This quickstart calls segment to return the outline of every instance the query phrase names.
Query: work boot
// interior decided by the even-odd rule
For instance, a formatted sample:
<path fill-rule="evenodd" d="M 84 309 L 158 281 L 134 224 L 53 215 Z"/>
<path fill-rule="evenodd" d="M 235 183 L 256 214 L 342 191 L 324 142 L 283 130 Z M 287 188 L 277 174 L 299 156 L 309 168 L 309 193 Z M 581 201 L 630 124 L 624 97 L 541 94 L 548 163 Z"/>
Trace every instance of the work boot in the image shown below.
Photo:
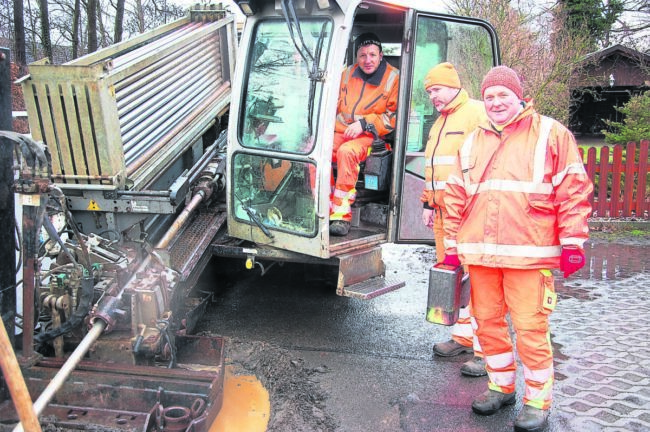
<path fill-rule="evenodd" d="M 508 394 L 491 390 L 488 390 L 477 397 L 476 397 L 472 403 L 472 410 L 476 413 L 482 415 L 490 415 L 495 413 L 502 407 L 506 405 L 513 405 L 516 401 L 516 396 L 514 392 Z"/>
<path fill-rule="evenodd" d="M 461 366 L 460 370 L 462 375 L 470 377 L 479 377 L 486 376 L 487 372 L 485 367 L 485 363 L 483 358 L 478 356 L 474 356 L 472 360 L 466 362 Z"/>
<path fill-rule="evenodd" d="M 529 405 L 525 405 L 517 417 L 514 424 L 514 430 L 518 432 L 535 432 L 544 430 L 546 428 L 548 420 L 549 410 L 544 410 L 533 407 Z"/>
<path fill-rule="evenodd" d="M 465 346 L 452 339 L 446 342 L 438 343 L 434 344 L 433 349 L 433 353 L 439 356 L 444 357 L 450 357 L 458 355 L 462 353 L 473 353 L 473 348 L 470 346 Z"/>
<path fill-rule="evenodd" d="M 350 227 L 350 222 L 341 220 L 336 220 L 331 222 L 329 229 L 331 235 L 336 236 L 344 236 L 348 234 Z"/>

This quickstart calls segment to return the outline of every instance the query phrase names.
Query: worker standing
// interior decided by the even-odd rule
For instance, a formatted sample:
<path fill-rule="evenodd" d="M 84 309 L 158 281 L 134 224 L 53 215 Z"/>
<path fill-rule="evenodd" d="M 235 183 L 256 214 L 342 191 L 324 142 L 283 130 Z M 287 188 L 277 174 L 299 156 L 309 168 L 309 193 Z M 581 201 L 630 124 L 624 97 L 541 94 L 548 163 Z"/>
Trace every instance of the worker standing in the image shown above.
<path fill-rule="evenodd" d="M 525 383 L 524 406 L 514 423 L 514 431 L 540 431 L 546 427 L 551 406 L 554 374 L 548 317 L 557 304 L 553 276 L 550 270 L 559 268 L 566 278 L 585 264 L 583 245 L 588 238 L 587 221 L 591 208 L 588 198 L 594 188 L 586 172 L 573 135 L 557 121 L 539 114 L 534 110 L 532 100 L 524 100 L 520 79 L 511 68 L 499 66 L 490 70 L 483 79 L 481 90 L 489 122 L 480 126 L 463 144 L 454 170 L 448 179 L 445 200 L 448 216 L 444 221 L 446 254 L 445 263 L 460 262 L 468 266 L 472 286 L 481 288 L 471 290 L 471 302 L 477 325 L 476 332 L 483 350 L 488 376 L 488 390 L 474 399 L 471 410 L 482 415 L 491 415 L 504 406 L 515 403 L 516 359 L 505 315 L 509 313 L 516 335 L 517 353 L 522 363 Z"/>
<path fill-rule="evenodd" d="M 381 42 L 374 33 L 364 33 L 355 38 L 356 52 L 356 63 L 343 71 L 341 82 L 337 110 L 333 148 L 332 162 L 337 164 L 337 173 L 335 185 L 330 201 L 330 234 L 336 236 L 344 236 L 348 234 L 351 225 L 352 211 L 351 207 L 356 197 L 356 185 L 360 169 L 359 164 L 367 159 L 373 140 L 373 135 L 368 129 L 368 125 L 373 125 L 379 137 L 383 138 L 395 129 L 399 79 L 399 71 L 384 60 Z"/>
<path fill-rule="evenodd" d="M 447 178 L 455 164 L 457 152 L 466 138 L 479 124 L 488 120 L 482 102 L 470 98 L 468 92 L 462 88 L 458 73 L 451 63 L 445 62 L 432 67 L 424 78 L 424 87 L 433 106 L 440 114 L 431 128 L 425 151 L 425 186 L 420 199 L 423 203 L 422 221 L 424 225 L 433 228 L 437 261 L 441 263 L 444 259 L 444 239 L 443 222 L 447 214 L 443 200 Z M 486 372 L 479 343 L 473 332 L 470 305 L 460 309 L 458 322 L 453 326 L 450 341 L 434 344 L 433 351 L 435 355 L 447 357 L 474 352 L 474 358 L 461 366 L 461 373 L 466 376 L 476 377 L 485 376 Z"/>

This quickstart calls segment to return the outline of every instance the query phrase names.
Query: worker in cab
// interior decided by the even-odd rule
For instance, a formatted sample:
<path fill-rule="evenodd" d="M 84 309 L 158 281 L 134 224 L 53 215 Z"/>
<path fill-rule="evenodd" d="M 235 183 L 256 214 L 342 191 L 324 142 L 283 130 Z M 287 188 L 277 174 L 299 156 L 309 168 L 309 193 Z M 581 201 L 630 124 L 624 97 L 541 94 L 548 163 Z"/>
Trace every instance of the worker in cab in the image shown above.
<path fill-rule="evenodd" d="M 334 236 L 344 236 L 348 234 L 352 218 L 352 206 L 356 197 L 356 188 L 361 162 L 365 161 L 371 149 L 373 135 L 370 131 L 371 124 L 379 137 L 383 138 L 395 129 L 399 79 L 399 71 L 383 58 L 382 43 L 374 33 L 364 33 L 355 38 L 356 54 L 356 63 L 343 71 L 338 102 L 333 148 L 332 161 L 336 166 L 336 176 L 330 201 L 330 234 Z"/>
<path fill-rule="evenodd" d="M 472 410 L 479 415 L 489 415 L 517 401 L 515 392 L 517 362 L 506 316 L 508 312 L 516 335 L 516 351 L 522 364 L 525 387 L 522 397 L 523 407 L 514 422 L 514 431 L 540 431 L 547 427 L 554 379 L 553 357 L 548 317 L 557 305 L 552 270 L 560 268 L 566 278 L 586 264 L 583 246 L 588 238 L 588 218 L 591 213 L 589 197 L 594 187 L 585 170 L 576 142 L 570 131 L 557 121 L 536 113 L 531 99 L 524 99 L 521 82 L 516 72 L 505 66 L 491 68 L 482 81 L 481 91 L 489 121 L 479 126 L 462 145 L 456 165 L 448 180 L 444 201 L 448 214 L 444 221 L 446 264 L 452 265 L 461 263 L 469 267 L 472 312 L 477 324 L 476 332 L 483 352 L 488 374 L 488 389 L 472 401 Z"/>
<path fill-rule="evenodd" d="M 434 108 L 440 113 L 430 130 L 425 151 L 425 186 L 420 198 L 423 204 L 422 221 L 424 225 L 433 228 L 437 262 L 443 262 L 445 254 L 443 222 L 447 215 L 444 200 L 447 179 L 454 166 L 459 148 L 470 133 L 481 123 L 488 121 L 482 101 L 470 98 L 468 92 L 462 88 L 457 70 L 450 62 L 443 62 L 430 69 L 424 79 L 424 87 Z M 433 347 L 434 354 L 443 357 L 450 357 L 465 353 L 474 353 L 473 358 L 462 365 L 460 370 L 463 375 L 471 377 L 480 377 L 486 375 L 479 342 L 475 336 L 472 327 L 471 309 L 468 305 L 460 309 L 458 322 L 452 327 L 451 340 L 444 342 L 436 343 Z"/>

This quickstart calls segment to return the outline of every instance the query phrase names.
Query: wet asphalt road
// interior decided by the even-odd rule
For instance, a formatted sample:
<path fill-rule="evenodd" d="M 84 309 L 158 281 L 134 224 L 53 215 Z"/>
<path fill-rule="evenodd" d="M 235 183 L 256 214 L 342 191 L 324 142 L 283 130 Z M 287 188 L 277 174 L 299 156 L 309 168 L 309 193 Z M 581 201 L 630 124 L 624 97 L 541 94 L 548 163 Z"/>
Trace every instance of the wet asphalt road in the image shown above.
<path fill-rule="evenodd" d="M 289 265 L 273 268 L 263 277 L 239 278 L 227 284 L 211 277 L 203 281 L 206 289 L 217 280 L 223 285 L 201 326 L 223 336 L 272 344 L 288 350 L 296 357 L 304 360 L 306 366 L 328 371 L 313 377 L 328 395 L 325 409 L 339 424 L 337 431 L 353 432 L 370 431 L 512 431 L 514 419 L 521 408 L 521 400 L 492 416 L 484 417 L 473 414 L 470 407 L 472 399 L 486 388 L 486 378 L 467 378 L 460 375 L 459 368 L 471 354 L 445 359 L 432 356 L 432 342 L 448 340 L 451 328 L 428 323 L 425 319 L 429 267 L 435 254 L 432 247 L 387 245 L 383 251 L 388 273 L 407 281 L 406 288 L 366 301 L 335 296 L 334 288 L 311 278 L 312 271 Z M 650 431 L 650 349 L 647 335 L 650 328 L 650 239 L 646 239 L 592 240 L 587 247 L 589 266 L 567 280 L 556 278 L 556 287 L 560 298 L 557 310 L 550 316 L 556 364 L 555 396 L 548 431 Z M 518 373 L 518 390 L 524 388 L 520 369 Z"/>

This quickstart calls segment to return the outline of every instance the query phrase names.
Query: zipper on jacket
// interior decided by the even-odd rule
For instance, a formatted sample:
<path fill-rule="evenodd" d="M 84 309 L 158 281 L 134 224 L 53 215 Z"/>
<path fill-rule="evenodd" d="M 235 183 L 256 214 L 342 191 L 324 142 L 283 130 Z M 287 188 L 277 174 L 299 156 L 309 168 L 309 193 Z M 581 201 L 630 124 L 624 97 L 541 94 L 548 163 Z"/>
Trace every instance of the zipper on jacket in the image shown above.
<path fill-rule="evenodd" d="M 431 182 L 432 190 L 433 194 L 432 197 L 434 205 L 437 205 L 435 198 L 435 191 L 434 169 L 434 165 L 433 161 L 435 157 L 435 154 L 440 142 L 441 137 L 445 127 L 448 116 L 444 114 L 444 120 L 439 132 L 437 140 L 432 153 L 431 160 L 431 167 L 432 171 Z M 442 217 L 442 209 L 438 206 L 440 210 L 440 214 Z"/>
<path fill-rule="evenodd" d="M 351 116 L 354 121 L 355 116 L 355 112 L 358 105 L 361 101 L 362 100 L 364 91 L 365 91 L 366 81 L 363 81 L 363 83 L 361 91 L 359 97 L 354 106 L 351 112 Z"/>

